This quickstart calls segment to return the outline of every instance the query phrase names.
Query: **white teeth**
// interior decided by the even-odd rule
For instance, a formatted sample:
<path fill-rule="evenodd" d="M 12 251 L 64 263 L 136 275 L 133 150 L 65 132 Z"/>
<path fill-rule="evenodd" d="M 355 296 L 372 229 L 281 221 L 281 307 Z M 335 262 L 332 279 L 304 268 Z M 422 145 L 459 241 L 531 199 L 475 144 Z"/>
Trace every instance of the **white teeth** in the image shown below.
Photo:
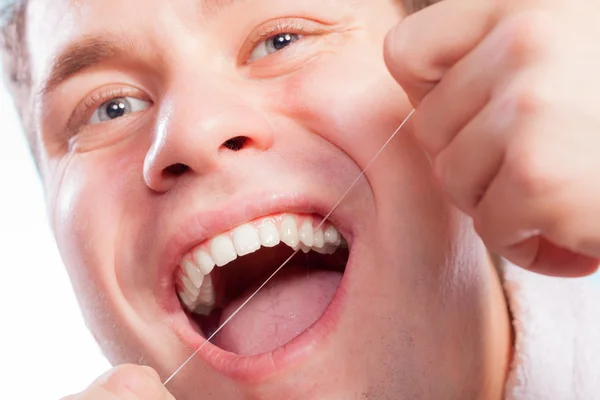
<path fill-rule="evenodd" d="M 325 244 L 324 234 L 321 228 L 318 228 L 314 234 L 313 241 L 313 247 L 316 248 L 322 248 Z"/>
<path fill-rule="evenodd" d="M 206 252 L 202 250 L 198 250 L 194 253 L 193 257 L 200 271 L 204 275 L 209 275 L 215 267 L 215 263 L 212 257 Z"/>
<path fill-rule="evenodd" d="M 238 256 L 244 256 L 252 253 L 260 249 L 261 246 L 259 236 L 256 229 L 251 226 L 246 224 L 239 227 L 234 230 L 233 235 L 233 240 L 234 246 Z"/>
<path fill-rule="evenodd" d="M 332 254 L 340 247 L 348 247 L 347 243 L 333 226 L 327 224 L 327 228 L 314 230 L 312 217 L 289 215 L 284 215 L 276 217 L 268 217 L 262 220 L 242 225 L 229 232 L 216 236 L 205 245 L 198 246 L 195 250 L 182 258 L 178 275 L 179 277 L 178 294 L 183 304 L 188 310 L 200 315 L 210 315 L 216 305 L 216 292 L 213 286 L 211 274 L 216 266 L 222 267 L 238 258 L 253 253 L 262 247 L 275 247 L 282 242 L 293 249 L 309 253 L 311 250 L 323 254 Z"/>
<path fill-rule="evenodd" d="M 213 287 L 212 276 L 208 275 L 206 276 L 205 277 L 204 282 L 201 288 L 200 289 L 199 296 L 205 295 L 208 294 L 214 294 L 213 289 L 212 291 Z"/>
<path fill-rule="evenodd" d="M 216 303 L 216 293 L 213 286 L 212 282 L 212 278 L 209 274 L 205 278 L 203 286 L 200 288 L 197 300 L 197 305 L 195 308 L 194 312 L 201 315 L 210 315 Z"/>
<path fill-rule="evenodd" d="M 280 233 L 281 241 L 290 247 L 295 248 L 299 245 L 299 235 L 297 225 L 295 219 L 291 216 L 285 216 L 281 224 L 280 229 Z"/>
<path fill-rule="evenodd" d="M 311 220 L 306 220 L 302 225 L 299 232 L 299 237 L 303 244 L 309 248 L 313 246 L 314 242 L 314 236 L 312 222 Z"/>
<path fill-rule="evenodd" d="M 210 292 L 208 291 L 200 293 L 198 297 L 198 302 L 206 306 L 214 307 L 216 300 L 215 294 L 214 293 L 214 289 L 213 291 L 212 287 Z"/>
<path fill-rule="evenodd" d="M 192 309 L 194 308 L 194 303 L 188 296 L 185 291 L 178 291 L 179 296 L 182 301 L 187 308 L 191 310 Z"/>
<path fill-rule="evenodd" d="M 312 250 L 320 254 L 327 254 L 326 250 L 328 249 L 326 247 L 316 248 L 318 247 L 313 247 Z"/>
<path fill-rule="evenodd" d="M 203 284 L 204 275 L 193 262 L 189 260 L 185 260 L 182 264 L 182 266 L 188 278 L 191 280 L 195 287 L 199 288 Z"/>
<path fill-rule="evenodd" d="M 341 242 L 341 238 L 338 232 L 333 226 L 329 226 L 326 230 L 324 234 L 326 244 L 331 244 L 335 246 L 339 246 Z"/>
<path fill-rule="evenodd" d="M 214 304 L 211 305 L 207 304 L 201 303 L 194 307 L 194 313 L 199 315 L 208 316 L 211 314 L 214 308 Z"/>
<path fill-rule="evenodd" d="M 273 222 L 267 220 L 263 225 L 259 227 L 258 232 L 261 245 L 265 247 L 273 247 L 277 246 L 280 242 L 280 237 L 277 228 Z"/>
<path fill-rule="evenodd" d="M 182 274 L 181 279 L 181 284 L 182 282 L 185 289 L 185 292 L 188 296 L 191 299 L 195 299 L 200 291 L 200 289 L 196 287 L 188 277 Z"/>
<path fill-rule="evenodd" d="M 214 261 L 217 266 L 221 267 L 233 261 L 237 258 L 237 254 L 233 242 L 226 236 L 221 235 L 216 237 L 211 241 L 210 248 Z"/>
<path fill-rule="evenodd" d="M 178 294 L 181 300 L 187 309 L 197 314 L 206 315 L 210 315 L 216 303 L 216 294 L 212 283 L 212 279 L 210 275 L 205 276 L 203 284 L 200 288 L 195 287 L 190 279 L 185 276 L 182 271 L 180 275 L 181 286 L 178 290 Z"/>

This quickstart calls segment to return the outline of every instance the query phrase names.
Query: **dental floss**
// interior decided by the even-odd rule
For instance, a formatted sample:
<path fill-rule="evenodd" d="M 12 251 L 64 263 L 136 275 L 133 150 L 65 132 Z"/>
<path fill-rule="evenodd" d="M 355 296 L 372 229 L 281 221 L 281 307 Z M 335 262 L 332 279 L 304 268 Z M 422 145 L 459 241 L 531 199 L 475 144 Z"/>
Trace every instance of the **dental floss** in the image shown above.
<path fill-rule="evenodd" d="M 289 262 L 293 257 L 302 250 L 298 249 L 289 257 L 267 278 L 265 282 L 236 309 L 234 313 L 227 318 L 203 343 L 200 347 L 193 352 L 183 363 L 182 365 L 173 372 L 171 376 L 164 381 L 163 386 L 165 386 L 192 360 L 203 347 L 219 333 L 221 329 L 225 326 L 252 300 Z M 365 174 L 366 172 L 377 159 L 389 144 L 400 131 L 417 110 L 413 109 L 412 110 L 374 156 L 332 208 L 330 212 L 326 215 L 317 227 L 315 231 L 321 228 L 337 208 Z"/>

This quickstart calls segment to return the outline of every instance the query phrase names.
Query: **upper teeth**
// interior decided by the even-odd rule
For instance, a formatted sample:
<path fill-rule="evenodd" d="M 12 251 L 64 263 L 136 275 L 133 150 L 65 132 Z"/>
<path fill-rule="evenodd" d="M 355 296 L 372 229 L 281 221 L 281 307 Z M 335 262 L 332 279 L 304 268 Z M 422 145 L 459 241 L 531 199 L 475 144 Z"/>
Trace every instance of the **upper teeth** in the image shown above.
<path fill-rule="evenodd" d="M 216 296 L 210 275 L 215 266 L 222 267 L 240 257 L 247 255 L 259 250 L 261 246 L 268 247 L 273 247 L 282 242 L 296 250 L 300 249 L 306 252 L 313 250 L 323 254 L 333 254 L 342 243 L 343 239 L 336 229 L 328 223 L 318 229 L 313 229 L 315 224 L 312 217 L 286 214 L 261 219 L 237 227 L 230 231 L 217 236 L 206 242 L 202 243 L 184 256 L 178 270 L 178 294 L 182 301 L 189 310 L 204 314 L 210 313 L 215 304 Z"/>

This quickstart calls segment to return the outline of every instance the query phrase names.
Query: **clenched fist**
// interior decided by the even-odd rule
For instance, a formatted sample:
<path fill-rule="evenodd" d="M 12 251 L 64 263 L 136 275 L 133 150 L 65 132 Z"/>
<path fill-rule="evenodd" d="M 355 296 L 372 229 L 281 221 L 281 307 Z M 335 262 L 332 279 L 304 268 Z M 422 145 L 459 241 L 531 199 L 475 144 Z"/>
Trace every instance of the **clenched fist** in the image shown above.
<path fill-rule="evenodd" d="M 491 250 L 521 266 L 540 273 L 562 276 L 584 276 L 597 270 L 600 258 L 600 100 L 600 1 L 592 0 L 575 3 L 569 0 L 445 0 L 410 16 L 389 33 L 386 43 L 386 61 L 392 74 L 404 89 L 417 109 L 414 118 L 414 134 L 431 159 L 437 180 L 454 204 L 472 217 L 478 232 Z"/>

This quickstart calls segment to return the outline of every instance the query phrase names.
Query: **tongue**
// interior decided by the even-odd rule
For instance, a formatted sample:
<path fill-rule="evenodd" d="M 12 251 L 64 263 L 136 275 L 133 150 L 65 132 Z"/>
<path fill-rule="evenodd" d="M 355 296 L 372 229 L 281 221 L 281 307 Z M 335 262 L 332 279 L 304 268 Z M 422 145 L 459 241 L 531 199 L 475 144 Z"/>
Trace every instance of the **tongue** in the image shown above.
<path fill-rule="evenodd" d="M 342 279 L 342 274 L 338 272 L 315 270 L 303 268 L 289 268 L 281 272 L 270 282 L 218 333 L 214 340 L 214 344 L 227 351 L 246 356 L 255 355 L 270 352 L 286 344 L 299 335 L 319 319 L 331 301 Z M 238 308 L 256 289 L 256 287 L 249 290 L 237 299 L 230 303 L 223 311 L 221 323 L 231 316 Z"/>

